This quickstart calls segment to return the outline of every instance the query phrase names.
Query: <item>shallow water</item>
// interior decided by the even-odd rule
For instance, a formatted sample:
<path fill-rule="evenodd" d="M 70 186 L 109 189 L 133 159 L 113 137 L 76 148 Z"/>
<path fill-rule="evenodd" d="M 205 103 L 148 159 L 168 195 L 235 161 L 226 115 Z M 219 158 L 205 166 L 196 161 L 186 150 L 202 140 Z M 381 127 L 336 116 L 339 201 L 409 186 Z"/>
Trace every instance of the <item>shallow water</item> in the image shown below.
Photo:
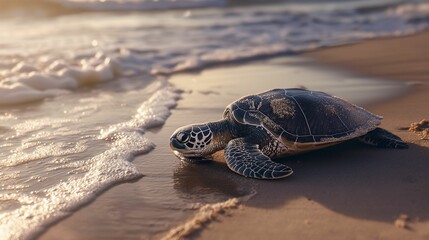
<path fill-rule="evenodd" d="M 167 230 L 190 213 L 195 202 L 215 202 L 247 193 L 249 189 L 237 189 L 233 186 L 220 188 L 209 180 L 206 189 L 192 189 L 192 181 L 202 181 L 199 174 L 195 179 L 189 170 L 182 172 L 178 162 L 171 160 L 166 139 L 178 124 L 186 124 L 193 117 L 186 115 L 197 109 L 207 109 L 208 113 L 198 117 L 199 121 L 214 120 L 213 116 L 220 116 L 225 105 L 239 96 L 262 91 L 269 88 L 303 86 L 328 92 L 361 104 L 393 97 L 402 91 L 403 87 L 383 81 L 359 77 L 320 66 L 307 59 L 293 56 L 303 51 L 378 37 L 404 35 L 424 30 L 428 27 L 429 4 L 425 1 L 348 1 L 341 4 L 327 3 L 321 6 L 319 1 L 244 6 L 241 1 L 109 1 L 63 1 L 30 2 L 35 9 L 20 6 L 20 0 L 14 4 L 0 1 L 0 6 L 5 6 L 0 12 L 0 111 L 0 236 L 5 239 L 27 238 L 38 234 L 55 221 L 67 216 L 111 186 L 131 180 L 142 184 L 128 184 L 139 197 L 130 200 L 145 211 L 146 215 L 116 216 L 133 229 L 148 238 Z M 280 55 L 291 56 L 248 65 L 229 65 L 221 70 L 206 68 L 213 65 L 235 63 Z M 180 97 L 183 97 L 173 122 L 164 123 Z M 114 229 L 115 223 L 107 218 L 105 225 Z M 154 150 L 150 154 L 133 161 L 136 156 Z M 186 72 L 191 70 L 203 71 L 199 74 Z M 118 194 L 118 204 L 122 201 Z"/>

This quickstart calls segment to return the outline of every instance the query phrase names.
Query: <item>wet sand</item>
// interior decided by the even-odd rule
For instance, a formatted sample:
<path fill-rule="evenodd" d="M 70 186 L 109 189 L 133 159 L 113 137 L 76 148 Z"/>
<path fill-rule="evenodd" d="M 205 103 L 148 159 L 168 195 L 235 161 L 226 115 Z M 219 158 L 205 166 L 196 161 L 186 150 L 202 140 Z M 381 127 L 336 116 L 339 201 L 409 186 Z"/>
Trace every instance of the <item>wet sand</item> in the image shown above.
<path fill-rule="evenodd" d="M 373 40 L 358 44 L 316 51 L 305 55 L 358 73 L 408 83 L 412 89 L 409 93 L 397 98 L 366 106 L 369 110 L 385 117 L 382 126 L 400 136 L 411 145 L 409 150 L 386 150 L 373 148 L 351 143 L 301 156 L 287 162 L 295 171 L 294 175 L 282 181 L 259 181 L 257 189 L 258 195 L 247 202 L 241 210 L 234 211 L 231 217 L 225 217 L 211 224 L 198 236 L 202 239 L 429 239 L 429 177 L 427 173 L 429 166 L 429 141 L 420 139 L 419 135 L 405 130 L 411 123 L 429 117 L 429 108 L 427 104 L 429 97 L 429 32 L 413 36 L 393 39 Z"/>
<path fill-rule="evenodd" d="M 302 62 L 283 58 L 248 64 L 243 67 L 230 66 L 201 73 L 180 75 L 172 78 L 171 82 L 184 90 L 183 98 L 163 127 L 146 135 L 158 145 L 154 151 L 133 161 L 145 176 L 137 182 L 119 185 L 105 192 L 93 202 L 49 229 L 39 239 L 144 239 L 161 238 L 167 235 L 169 230 L 192 218 L 196 212 L 194 202 L 215 203 L 257 192 L 256 196 L 242 203 L 240 207 L 220 211 L 214 216 L 217 220 L 203 224 L 201 229 L 192 232 L 186 237 L 205 239 L 371 239 L 424 239 L 429 237 L 429 191 L 427 171 L 429 167 L 429 144 L 416 134 L 403 130 L 413 122 L 429 117 L 426 100 L 429 95 L 428 75 L 429 57 L 428 49 L 429 33 L 404 38 L 376 40 L 353 45 L 322 50 L 304 55 Z M 288 73 L 275 71 L 269 66 L 298 66 L 301 65 L 333 65 L 325 70 L 341 75 L 350 80 L 370 81 L 355 87 L 366 87 L 369 98 L 375 95 L 383 98 L 365 100 L 360 95 L 360 102 L 371 111 L 384 116 L 383 127 L 399 135 L 412 146 L 407 150 L 382 150 L 352 142 L 315 152 L 280 160 L 294 169 L 295 173 L 290 178 L 274 181 L 263 181 L 244 178 L 233 173 L 222 163 L 192 165 L 180 163 L 172 154 L 168 146 L 168 138 L 177 127 L 195 122 L 203 122 L 219 119 L 226 105 L 244 94 L 248 94 L 275 87 L 299 87 L 299 82 L 284 82 L 285 77 L 303 80 L 320 77 L 330 78 L 317 72 L 308 74 L 297 68 Z M 164 195 L 165 201 L 159 204 L 171 208 L 165 211 L 147 199 L 150 194 Z M 381 83 L 388 88 L 373 92 L 370 75 L 388 80 Z M 162 164 L 164 171 L 158 172 L 151 171 L 150 164 Z M 407 91 L 395 90 L 397 85 L 413 85 Z M 351 91 L 345 91 L 343 97 L 353 97 L 353 84 L 348 87 Z M 176 205 L 189 203 L 188 208 L 172 211 Z M 207 84 L 189 84 L 189 81 L 207 81 Z M 322 64 L 312 61 L 307 58 L 317 58 Z M 305 87 L 317 88 L 317 82 Z M 373 100 L 380 103 L 369 105 Z M 151 229 L 150 233 L 143 229 Z"/>

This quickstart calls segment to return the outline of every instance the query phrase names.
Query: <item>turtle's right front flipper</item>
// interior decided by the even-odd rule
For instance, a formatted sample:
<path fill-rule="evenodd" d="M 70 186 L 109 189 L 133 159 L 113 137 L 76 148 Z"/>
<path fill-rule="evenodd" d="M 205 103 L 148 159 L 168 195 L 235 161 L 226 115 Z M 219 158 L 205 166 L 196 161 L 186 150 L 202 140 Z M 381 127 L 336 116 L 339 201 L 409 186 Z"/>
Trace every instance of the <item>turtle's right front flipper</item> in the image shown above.
<path fill-rule="evenodd" d="M 245 142 L 244 138 L 238 138 L 230 141 L 225 149 L 225 156 L 228 167 L 233 171 L 243 176 L 261 179 L 274 179 L 287 177 L 293 173 L 292 169 L 285 165 L 278 163 L 272 161 L 269 157 L 265 155 L 258 149 L 258 145 L 256 144 Z"/>

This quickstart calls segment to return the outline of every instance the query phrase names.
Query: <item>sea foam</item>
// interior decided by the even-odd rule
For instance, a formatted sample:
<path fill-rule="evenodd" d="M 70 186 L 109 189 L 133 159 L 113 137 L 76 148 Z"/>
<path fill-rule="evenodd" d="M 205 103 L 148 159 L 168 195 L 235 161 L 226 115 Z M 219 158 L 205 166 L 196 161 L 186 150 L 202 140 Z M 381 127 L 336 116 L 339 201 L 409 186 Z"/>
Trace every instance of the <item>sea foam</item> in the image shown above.
<path fill-rule="evenodd" d="M 91 57 L 80 60 L 77 57 L 70 65 L 58 60 L 53 60 L 52 62 L 36 61 L 33 66 L 23 61 L 19 62 L 11 69 L 3 71 L 0 76 L 0 105 L 6 105 L 17 104 L 34 101 L 38 101 L 46 98 L 65 94 L 82 86 L 93 85 L 114 80 L 121 76 L 121 67 L 118 62 L 97 52 Z M 1 75 L 4 75 L 2 80 Z"/>
<path fill-rule="evenodd" d="M 149 99 L 142 103 L 136 114 L 128 121 L 114 125 L 102 131 L 95 141 L 104 141 L 109 148 L 105 151 L 88 159 L 84 159 L 73 161 L 67 160 L 57 168 L 47 169 L 54 172 L 60 169 L 71 169 L 65 179 L 50 187 L 29 192 L 23 191 L 7 191 L 4 187 L 0 197 L 0 203 L 4 203 L 5 208 L 0 214 L 0 235 L 2 239 L 27 239 L 36 236 L 48 226 L 54 222 L 68 215 L 78 207 L 92 200 L 104 190 L 115 184 L 137 179 L 144 175 L 131 163 L 135 156 L 153 150 L 154 144 L 143 134 L 148 129 L 163 124 L 170 114 L 170 109 L 176 105 L 176 101 L 180 98 L 180 92 L 163 80 L 159 80 L 153 88 L 154 93 Z M 60 143 L 38 144 L 38 141 L 29 141 L 31 145 L 22 147 L 0 163 L 0 167 L 9 167 L 31 162 L 42 160 L 48 156 L 56 156 L 61 163 L 62 156 L 83 152 L 89 147 L 86 140 L 80 140 L 73 146 Z M 28 122 L 15 126 L 15 136 L 31 133 L 45 126 Z M 0 175 L 0 179 L 5 178 L 9 179 L 19 178 L 20 173 Z M 58 120 L 59 127 L 68 122 Z M 34 151 L 27 153 L 25 148 L 34 148 Z M 51 122 L 48 118 L 45 123 Z M 25 189 L 29 186 L 21 186 Z"/>

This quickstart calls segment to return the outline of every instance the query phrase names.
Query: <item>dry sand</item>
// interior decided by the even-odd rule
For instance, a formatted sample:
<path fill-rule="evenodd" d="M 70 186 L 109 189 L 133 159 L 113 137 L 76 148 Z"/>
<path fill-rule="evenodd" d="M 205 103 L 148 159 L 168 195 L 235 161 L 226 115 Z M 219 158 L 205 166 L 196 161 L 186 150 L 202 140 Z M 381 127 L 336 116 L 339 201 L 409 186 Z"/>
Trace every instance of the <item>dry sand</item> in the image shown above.
<path fill-rule="evenodd" d="M 385 150 L 348 144 L 301 156 L 287 164 L 295 169 L 295 175 L 282 181 L 259 181 L 257 189 L 258 195 L 245 204 L 244 208 L 235 211 L 231 217 L 226 217 L 209 225 L 198 237 L 204 239 L 429 239 L 429 144 L 427 140 L 421 140 L 419 135 L 405 130 L 412 123 L 429 117 L 429 32 L 413 36 L 391 39 L 374 40 L 352 45 L 325 49 L 306 54 L 323 62 L 346 68 L 360 73 L 392 80 L 405 81 L 411 85 L 413 90 L 399 98 L 367 106 L 369 110 L 385 117 L 382 126 L 400 136 L 411 145 L 409 150 Z"/>
<path fill-rule="evenodd" d="M 356 72 L 356 76 L 365 75 L 398 80 L 384 83 L 384 85 L 401 84 L 405 81 L 412 85 L 412 90 L 398 98 L 392 99 L 390 94 L 383 93 L 383 101 L 377 104 L 365 106 L 371 111 L 384 116 L 383 127 L 399 135 L 412 146 L 407 150 L 386 150 L 369 147 L 353 142 L 283 160 L 296 171 L 290 178 L 274 181 L 263 181 L 245 178 L 232 173 L 224 164 L 178 165 L 168 147 L 168 137 L 177 127 L 193 122 L 203 122 L 219 118 L 226 104 L 244 94 L 258 92 L 269 88 L 283 86 L 284 76 L 292 76 L 306 82 L 306 78 L 324 77 L 317 72 L 308 74 L 301 69 L 291 67 L 301 64 L 287 59 L 273 60 L 269 63 L 221 69 L 215 73 L 195 75 L 198 79 L 204 78 L 207 84 L 188 84 L 193 75 L 173 77 L 172 82 L 179 87 L 193 90 L 186 93 L 163 128 L 147 135 L 158 145 L 154 151 L 133 161 L 145 175 L 139 182 L 116 186 L 99 197 L 92 203 L 48 230 L 40 239 L 146 239 L 152 236 L 141 231 L 144 220 L 162 213 L 145 205 L 144 195 L 151 194 L 147 179 L 159 177 L 160 173 L 150 171 L 150 161 L 165 164 L 167 173 L 171 168 L 171 185 L 160 186 L 166 189 L 175 188 L 170 194 L 187 196 L 192 195 L 198 196 L 202 191 L 214 195 L 234 196 L 241 192 L 256 190 L 257 194 L 238 208 L 228 210 L 228 214 L 213 217 L 202 225 L 203 231 L 191 231 L 188 238 L 211 239 L 429 239 L 429 144 L 418 135 L 405 130 L 412 123 L 429 117 L 429 109 L 426 100 L 429 96 L 429 32 L 411 37 L 377 40 L 309 53 L 306 57 L 319 59 L 323 64 L 333 64 L 332 72 L 336 72 L 336 65 Z M 159 238 L 169 236 L 166 230 L 174 228 L 177 223 L 168 222 L 154 230 Z M 191 212 L 179 211 L 176 217 L 178 221 L 185 218 L 193 219 Z M 250 79 L 234 80 L 244 76 Z M 254 86 L 252 79 L 261 84 Z"/>

